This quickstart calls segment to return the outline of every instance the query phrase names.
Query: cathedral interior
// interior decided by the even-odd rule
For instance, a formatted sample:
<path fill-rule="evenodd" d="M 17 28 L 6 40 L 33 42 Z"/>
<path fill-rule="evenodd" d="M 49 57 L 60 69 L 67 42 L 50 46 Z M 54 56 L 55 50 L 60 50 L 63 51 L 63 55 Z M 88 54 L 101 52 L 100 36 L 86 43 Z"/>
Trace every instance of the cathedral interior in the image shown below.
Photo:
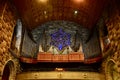
<path fill-rule="evenodd" d="M 120 80 L 120 0 L 0 0 L 0 80 L 49 80 L 49 79 L 53 80 L 57 80 L 61 79 L 66 80 Z"/>

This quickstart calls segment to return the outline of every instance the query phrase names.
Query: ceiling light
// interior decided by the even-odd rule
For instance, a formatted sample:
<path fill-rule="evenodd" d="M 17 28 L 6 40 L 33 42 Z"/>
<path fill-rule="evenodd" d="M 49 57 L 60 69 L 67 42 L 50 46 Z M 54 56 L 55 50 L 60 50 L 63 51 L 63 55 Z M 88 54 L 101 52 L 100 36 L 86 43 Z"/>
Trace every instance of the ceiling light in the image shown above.
<path fill-rule="evenodd" d="M 47 12 L 45 10 L 44 12 L 45 16 Z"/>
<path fill-rule="evenodd" d="M 77 3 L 79 3 L 85 1 L 83 0 L 73 0 Z"/>
<path fill-rule="evenodd" d="M 74 15 L 78 14 L 78 11 L 76 9 L 74 12 Z"/>
<path fill-rule="evenodd" d="M 38 2 L 46 3 L 48 0 L 38 0 Z"/>
<path fill-rule="evenodd" d="M 79 13 L 77 12 L 79 11 L 74 11 L 75 14 Z"/>

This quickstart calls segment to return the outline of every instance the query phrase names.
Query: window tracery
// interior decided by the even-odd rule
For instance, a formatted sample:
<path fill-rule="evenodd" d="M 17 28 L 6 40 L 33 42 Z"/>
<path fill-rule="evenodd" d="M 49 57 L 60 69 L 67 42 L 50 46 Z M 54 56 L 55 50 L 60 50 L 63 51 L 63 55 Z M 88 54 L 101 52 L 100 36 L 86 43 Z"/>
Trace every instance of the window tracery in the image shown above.
<path fill-rule="evenodd" d="M 70 45 L 71 41 L 70 43 L 71 35 L 70 34 L 65 32 L 61 29 L 59 29 L 59 30 L 55 32 L 50 35 L 51 36 L 51 40 L 50 44 L 56 47 L 60 50 L 61 50 L 66 47 Z"/>

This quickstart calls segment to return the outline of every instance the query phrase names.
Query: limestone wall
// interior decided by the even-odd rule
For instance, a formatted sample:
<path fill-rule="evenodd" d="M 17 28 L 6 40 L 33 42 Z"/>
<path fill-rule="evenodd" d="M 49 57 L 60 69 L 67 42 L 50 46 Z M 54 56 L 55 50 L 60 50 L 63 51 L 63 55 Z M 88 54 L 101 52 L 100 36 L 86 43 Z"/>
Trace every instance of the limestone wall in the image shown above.
<path fill-rule="evenodd" d="M 120 58 L 120 14 L 119 16 L 120 12 L 118 10 L 114 15 L 116 16 L 111 17 L 109 21 L 106 23 L 108 30 L 108 38 L 110 39 L 111 45 L 111 46 L 115 52 L 115 56 L 114 54 L 113 57 L 116 61 L 118 59 L 116 58 Z M 117 56 L 119 57 L 115 57 L 116 56 Z"/>
<path fill-rule="evenodd" d="M 106 22 L 107 27 L 108 31 L 108 37 L 110 40 L 110 46 L 112 49 L 114 53 L 111 55 L 109 59 L 112 59 L 115 64 L 110 67 L 114 66 L 114 70 L 117 71 L 117 72 L 119 75 L 120 76 L 120 15 L 119 16 L 120 13 L 117 9 L 116 12 L 115 11 L 114 16 L 113 16 L 109 19 L 110 20 Z M 112 76 L 115 77 L 117 76 Z M 118 80 L 118 79 L 114 79 L 117 80 Z M 119 78 L 120 80 L 120 78 L 119 76 Z"/>
<path fill-rule="evenodd" d="M 14 10 L 14 7 L 11 6 L 9 2 L 6 2 L 4 6 L 3 4 L 4 10 L 3 8 L 2 15 L 0 17 L 0 78 L 2 75 L 3 69 L 8 60 L 12 59 L 12 57 L 9 51 L 10 46 L 11 44 L 12 36 L 16 22 L 17 17 L 15 16 L 16 14 Z"/>
<path fill-rule="evenodd" d="M 105 72 L 106 78 L 106 80 L 120 80 L 120 6 L 117 4 L 117 0 L 116 1 L 116 3 L 115 1 L 112 5 L 112 8 L 108 8 L 107 11 L 107 18 L 105 14 L 104 16 L 105 24 L 107 27 L 108 33 L 108 37 L 110 40 L 110 44 L 108 50 L 105 52 L 103 53 L 108 54 L 110 55 L 104 60 L 103 64 L 103 68 Z"/>

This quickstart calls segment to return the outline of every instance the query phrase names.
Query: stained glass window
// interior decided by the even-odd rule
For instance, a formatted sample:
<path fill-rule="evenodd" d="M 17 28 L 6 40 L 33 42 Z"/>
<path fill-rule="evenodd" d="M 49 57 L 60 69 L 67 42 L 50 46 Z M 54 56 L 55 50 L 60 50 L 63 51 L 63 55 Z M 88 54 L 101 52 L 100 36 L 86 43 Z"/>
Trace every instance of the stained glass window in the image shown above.
<path fill-rule="evenodd" d="M 61 50 L 66 47 L 70 45 L 71 44 L 70 40 L 71 36 L 69 33 L 67 33 L 61 29 L 57 29 L 59 30 L 55 32 L 50 35 L 51 36 L 51 40 L 50 44 L 56 47 L 60 50 Z"/>

